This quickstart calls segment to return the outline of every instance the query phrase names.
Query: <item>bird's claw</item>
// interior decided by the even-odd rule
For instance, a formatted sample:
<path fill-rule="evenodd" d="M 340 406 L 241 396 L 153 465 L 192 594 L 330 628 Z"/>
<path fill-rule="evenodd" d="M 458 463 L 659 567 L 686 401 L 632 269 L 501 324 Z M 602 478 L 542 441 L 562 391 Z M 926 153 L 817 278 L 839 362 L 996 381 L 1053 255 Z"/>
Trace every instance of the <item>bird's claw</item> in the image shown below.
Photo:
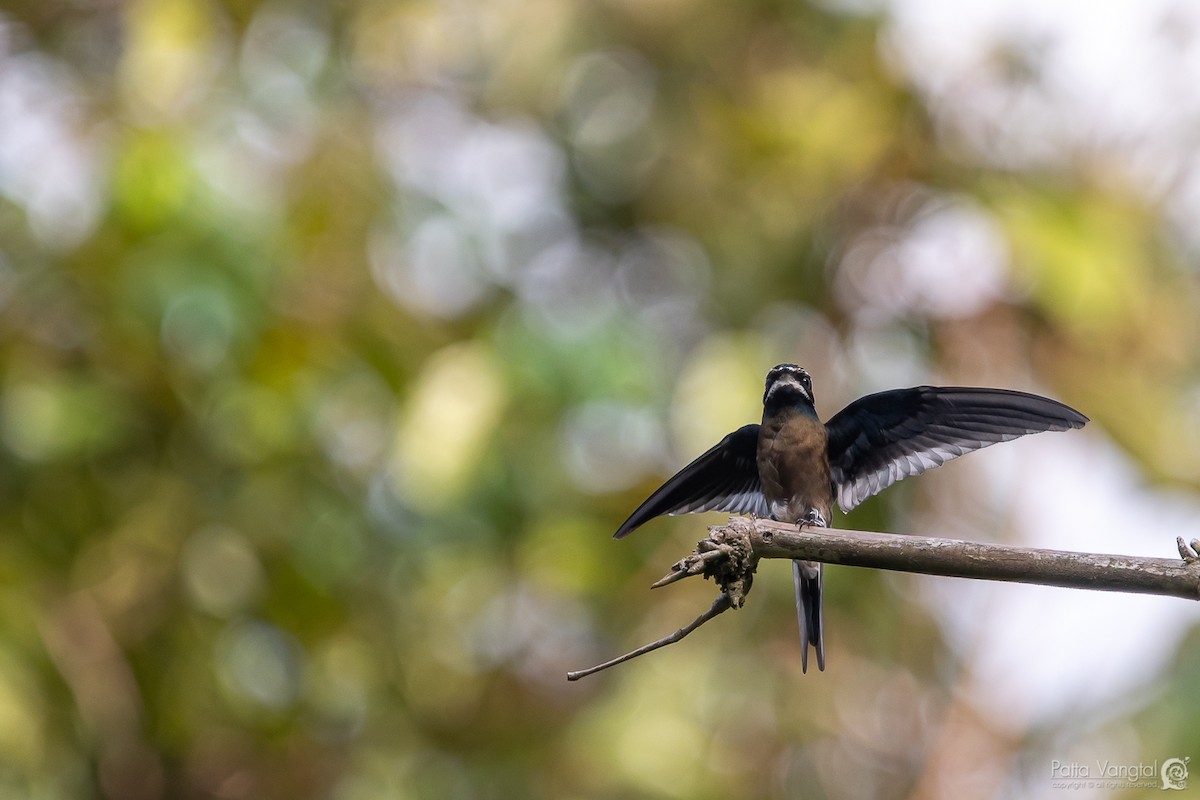
<path fill-rule="evenodd" d="M 803 530 L 804 526 L 815 527 L 828 527 L 828 524 L 821 512 L 816 509 L 810 509 L 805 516 L 796 523 L 799 530 Z"/>
<path fill-rule="evenodd" d="M 1186 563 L 1191 564 L 1200 563 L 1200 539 L 1192 539 L 1190 544 L 1186 543 L 1182 537 L 1177 537 L 1176 541 L 1179 553 L 1181 557 Z"/>

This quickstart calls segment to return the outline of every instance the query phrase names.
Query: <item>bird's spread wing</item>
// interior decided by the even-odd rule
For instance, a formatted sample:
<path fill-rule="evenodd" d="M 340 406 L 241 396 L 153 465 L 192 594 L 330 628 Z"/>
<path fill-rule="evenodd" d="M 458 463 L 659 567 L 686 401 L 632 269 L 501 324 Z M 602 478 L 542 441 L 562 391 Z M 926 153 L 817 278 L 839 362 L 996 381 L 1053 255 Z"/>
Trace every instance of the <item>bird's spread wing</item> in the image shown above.
<path fill-rule="evenodd" d="M 728 435 L 712 448 L 685 467 L 651 495 L 619 528 L 614 538 L 622 538 L 647 521 L 657 516 L 712 511 L 720 511 L 768 516 L 768 512 L 757 470 L 756 458 L 759 424 L 747 425 Z"/>
<path fill-rule="evenodd" d="M 1070 407 L 1045 397 L 1010 390 L 924 386 L 872 394 L 853 402 L 827 422 L 828 448 L 832 479 L 840 507 L 846 512 L 897 481 L 935 467 L 971 451 L 1028 434 L 1082 427 L 1089 420 Z"/>

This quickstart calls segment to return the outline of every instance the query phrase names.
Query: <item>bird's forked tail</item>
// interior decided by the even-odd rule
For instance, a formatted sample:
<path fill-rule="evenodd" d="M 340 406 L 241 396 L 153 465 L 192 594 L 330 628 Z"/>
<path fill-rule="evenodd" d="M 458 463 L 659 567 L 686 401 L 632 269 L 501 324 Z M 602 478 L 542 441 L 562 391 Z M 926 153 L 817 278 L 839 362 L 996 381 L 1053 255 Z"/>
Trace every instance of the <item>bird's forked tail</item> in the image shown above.
<path fill-rule="evenodd" d="M 823 563 L 798 560 L 793 560 L 793 574 L 802 650 L 801 661 L 803 672 L 807 672 L 809 645 L 815 649 L 818 669 L 822 671 L 826 668 L 823 641 L 822 602 Z"/>

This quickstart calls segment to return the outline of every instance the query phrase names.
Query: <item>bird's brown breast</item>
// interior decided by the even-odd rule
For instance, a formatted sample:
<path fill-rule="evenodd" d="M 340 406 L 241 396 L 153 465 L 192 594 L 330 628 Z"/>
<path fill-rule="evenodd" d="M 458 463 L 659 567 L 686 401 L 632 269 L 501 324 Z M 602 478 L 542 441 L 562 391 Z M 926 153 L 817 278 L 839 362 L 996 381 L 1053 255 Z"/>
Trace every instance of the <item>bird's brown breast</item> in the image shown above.
<path fill-rule="evenodd" d="M 783 521 L 799 521 L 812 509 L 816 509 L 828 523 L 831 519 L 833 496 L 827 452 L 826 428 L 814 415 L 789 410 L 764 419 L 759 434 L 757 453 L 757 465 L 764 493 L 773 516 Z"/>

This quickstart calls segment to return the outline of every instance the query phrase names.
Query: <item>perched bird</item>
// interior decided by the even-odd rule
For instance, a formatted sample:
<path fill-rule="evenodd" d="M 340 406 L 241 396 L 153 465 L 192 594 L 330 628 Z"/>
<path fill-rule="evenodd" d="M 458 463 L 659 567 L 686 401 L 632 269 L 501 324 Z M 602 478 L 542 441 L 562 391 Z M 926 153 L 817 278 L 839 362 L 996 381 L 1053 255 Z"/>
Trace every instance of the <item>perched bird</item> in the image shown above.
<path fill-rule="evenodd" d="M 779 364 L 766 374 L 762 424 L 749 424 L 733 432 L 672 477 L 633 512 L 614 534 L 618 540 L 656 516 L 712 511 L 745 514 L 804 525 L 830 527 L 834 499 L 845 513 L 904 477 L 916 475 L 972 451 L 1033 433 L 1081 428 L 1088 418 L 1066 405 L 1038 395 L 1000 389 L 920 386 L 871 394 L 854 401 L 823 425 L 816 414 L 811 378 L 806 370 L 794 364 Z M 815 649 L 818 668 L 825 669 L 821 603 L 823 572 L 821 563 L 794 560 L 793 571 L 802 646 L 802 670 L 807 671 L 809 645 Z"/>

